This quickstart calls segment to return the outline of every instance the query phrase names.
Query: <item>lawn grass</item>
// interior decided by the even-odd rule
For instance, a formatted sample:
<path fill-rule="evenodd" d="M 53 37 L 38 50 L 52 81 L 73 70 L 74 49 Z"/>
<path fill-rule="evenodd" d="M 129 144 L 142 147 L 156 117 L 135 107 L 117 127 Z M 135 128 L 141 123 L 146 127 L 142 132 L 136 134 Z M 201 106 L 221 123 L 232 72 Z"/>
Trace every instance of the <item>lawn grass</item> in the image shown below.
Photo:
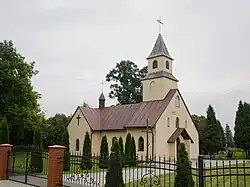
<path fill-rule="evenodd" d="M 230 167 L 228 166 L 224 165 L 224 170 L 222 166 L 216 168 L 214 167 L 204 172 L 204 176 L 208 176 L 204 178 L 204 185 L 208 187 L 212 187 L 216 186 L 221 187 L 237 187 L 250 186 L 250 162 L 249 162 L 244 165 L 245 164 L 239 164 L 237 165 L 238 169 L 236 169 L 236 165 L 231 165 L 230 168 L 232 169 L 225 169 Z M 174 186 L 175 174 L 174 172 L 169 173 L 168 174 L 166 170 L 166 173 L 161 175 L 156 176 L 150 175 L 152 177 L 147 177 L 142 180 L 136 180 L 132 182 L 128 183 L 125 184 L 126 187 L 141 186 L 150 186 L 150 184 L 155 184 L 152 186 L 157 186 L 156 183 L 160 186 L 172 187 Z M 194 176 L 193 175 L 193 179 L 195 183 L 195 186 L 198 186 L 198 177 Z M 193 174 L 198 174 L 196 170 L 192 170 Z M 245 170 L 239 167 L 246 167 Z M 237 177 L 236 174 L 241 175 Z M 219 175 L 221 176 L 216 176 Z"/>
<path fill-rule="evenodd" d="M 91 169 L 89 170 L 81 170 L 80 165 L 81 159 L 80 157 L 76 158 L 72 157 L 70 163 L 70 171 L 65 171 L 62 173 L 67 174 L 72 174 L 88 172 L 89 173 L 102 172 L 106 172 L 106 169 L 101 169 L 99 168 L 99 164 L 97 159 L 93 159 L 92 162 L 93 164 Z M 27 153 L 23 152 L 17 152 L 13 154 L 11 158 L 11 165 L 12 171 L 14 168 L 14 173 L 20 174 L 24 174 L 25 172 L 27 156 Z M 42 159 L 43 157 L 43 172 L 39 173 L 42 175 L 47 175 L 48 173 L 48 153 L 46 152 L 41 153 L 43 154 Z M 28 165 L 30 162 L 31 153 L 28 153 L 28 159 L 29 157 Z"/>

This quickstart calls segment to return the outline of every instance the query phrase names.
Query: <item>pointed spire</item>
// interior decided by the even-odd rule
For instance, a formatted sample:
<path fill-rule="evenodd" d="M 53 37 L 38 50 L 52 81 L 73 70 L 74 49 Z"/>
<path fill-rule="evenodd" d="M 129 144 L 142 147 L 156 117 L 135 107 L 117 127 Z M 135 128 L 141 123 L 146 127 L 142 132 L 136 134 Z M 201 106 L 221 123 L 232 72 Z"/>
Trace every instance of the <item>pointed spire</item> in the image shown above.
<path fill-rule="evenodd" d="M 149 59 L 155 57 L 160 56 L 162 55 L 167 57 L 173 60 L 168 51 L 162 36 L 163 35 L 159 34 L 154 46 L 152 51 L 148 58 L 146 59 Z"/>
<path fill-rule="evenodd" d="M 103 92 L 102 92 L 99 98 L 99 109 L 105 108 L 105 98 Z"/>
<path fill-rule="evenodd" d="M 103 92 L 102 92 L 99 98 L 99 100 L 105 100 L 105 96 L 104 96 Z"/>

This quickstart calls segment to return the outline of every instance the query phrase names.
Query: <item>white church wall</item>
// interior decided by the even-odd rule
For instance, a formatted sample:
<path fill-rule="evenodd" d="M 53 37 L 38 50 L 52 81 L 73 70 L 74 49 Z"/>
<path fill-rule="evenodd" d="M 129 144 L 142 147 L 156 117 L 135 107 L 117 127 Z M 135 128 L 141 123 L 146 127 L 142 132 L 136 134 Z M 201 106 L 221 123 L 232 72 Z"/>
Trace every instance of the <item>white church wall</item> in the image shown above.
<path fill-rule="evenodd" d="M 168 144 L 167 141 L 172 134 L 176 129 L 176 119 L 178 116 L 179 120 L 179 127 L 181 128 L 185 128 L 185 120 L 187 128 L 186 129 L 189 134 L 194 142 L 195 143 L 190 143 L 189 147 L 190 158 L 197 158 L 197 157 L 199 153 L 199 142 L 198 133 L 186 109 L 182 100 L 180 100 L 180 107 L 176 107 L 176 104 L 175 99 L 177 95 L 179 95 L 177 91 L 176 93 L 166 109 L 158 121 L 156 125 L 156 151 L 159 155 L 163 156 L 167 156 L 176 155 L 176 149 L 175 142 L 172 146 L 172 144 Z M 170 121 L 170 125 L 168 127 L 168 122 L 167 122 L 169 117 Z"/>
<path fill-rule="evenodd" d="M 175 81 L 173 81 L 164 77 L 161 77 L 161 78 L 145 80 L 143 82 L 143 101 L 156 100 L 164 99 L 166 95 L 169 91 L 171 89 L 176 89 L 177 87 L 177 82 Z"/>
<path fill-rule="evenodd" d="M 88 132 L 91 136 L 91 130 L 87 122 L 82 114 L 82 111 L 81 113 L 80 108 L 77 108 L 77 109 L 68 126 L 69 137 L 70 149 L 71 152 L 82 152 L 83 145 L 85 133 Z M 79 151 L 76 151 L 76 140 L 79 139 Z M 77 117 L 79 115 L 80 117 L 79 122 L 79 126 Z"/>

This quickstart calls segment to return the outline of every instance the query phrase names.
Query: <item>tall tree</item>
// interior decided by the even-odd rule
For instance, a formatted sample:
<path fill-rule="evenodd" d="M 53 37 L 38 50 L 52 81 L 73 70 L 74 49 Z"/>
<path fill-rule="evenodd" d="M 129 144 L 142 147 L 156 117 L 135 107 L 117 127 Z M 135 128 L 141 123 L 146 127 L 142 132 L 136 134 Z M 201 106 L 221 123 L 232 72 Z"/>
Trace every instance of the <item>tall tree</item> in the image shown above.
<path fill-rule="evenodd" d="M 130 147 L 131 141 L 132 138 L 130 133 L 128 133 L 126 137 L 125 148 L 124 159 L 125 157 L 126 163 L 128 163 L 131 150 L 130 149 L 131 145 Z"/>
<path fill-rule="evenodd" d="M 138 103 L 142 101 L 142 87 L 141 78 L 142 78 L 146 75 L 147 71 L 147 67 L 145 67 L 140 70 L 137 66 L 136 64 L 131 61 L 126 60 L 116 64 L 115 68 L 112 69 L 106 76 L 106 81 L 109 82 L 113 82 L 110 86 L 111 92 L 110 90 L 109 97 L 112 98 L 117 98 L 118 101 L 121 105 L 134 103 Z"/>
<path fill-rule="evenodd" d="M 109 154 L 108 143 L 106 135 L 102 137 L 100 151 L 99 167 L 102 168 L 107 168 L 108 166 L 108 160 Z"/>
<path fill-rule="evenodd" d="M 81 169 L 84 170 L 88 170 L 92 168 L 92 162 L 91 155 L 92 157 L 91 147 L 91 143 L 90 136 L 88 132 L 86 132 L 84 140 L 83 148 L 82 159 L 80 166 Z"/>
<path fill-rule="evenodd" d="M 250 106 L 248 103 L 244 102 L 244 105 L 241 101 L 239 102 L 238 111 L 236 112 L 235 127 L 235 137 L 234 135 L 235 144 L 238 148 L 242 148 L 246 153 L 247 157 L 250 157 L 250 117 Z"/>
<path fill-rule="evenodd" d="M 67 127 L 64 127 L 64 132 L 62 136 L 62 140 L 61 145 L 65 146 L 64 156 L 64 160 L 63 171 L 70 171 L 70 155 L 69 140 L 69 135 Z"/>
<path fill-rule="evenodd" d="M 36 62 L 29 63 L 25 62 L 25 58 L 19 53 L 17 51 L 12 41 L 4 41 L 0 43 L 0 91 L 1 89 L 0 98 L 0 119 L 4 116 L 8 119 L 10 134 L 10 144 L 19 144 L 28 139 L 31 141 L 26 143 L 32 143 L 32 127 L 38 124 L 40 110 L 38 102 L 40 95 L 33 89 L 32 82 L 32 77 L 38 73 L 34 68 Z"/>
<path fill-rule="evenodd" d="M 225 131 L 225 137 L 226 147 L 230 148 L 234 147 L 234 145 L 232 133 L 230 128 L 228 124 L 226 124 Z"/>
<path fill-rule="evenodd" d="M 108 170 L 107 171 L 105 181 L 105 187 L 124 187 L 125 185 L 124 183 L 122 171 L 121 156 L 119 142 L 118 144 L 117 138 L 115 138 L 112 145 L 110 157 Z"/>
<path fill-rule="evenodd" d="M 244 117 L 245 119 L 244 108 L 242 101 L 239 101 L 238 108 L 236 112 L 235 124 L 234 131 L 235 135 L 234 133 L 234 140 L 236 147 L 244 149 L 245 135 L 244 128 L 245 122 Z"/>
<path fill-rule="evenodd" d="M 220 136 L 219 134 L 220 138 L 220 142 L 221 141 L 220 145 L 220 149 L 218 150 L 225 150 L 226 146 L 225 133 L 223 127 L 222 128 L 221 124 L 219 120 L 217 120 L 217 124 L 220 131 Z"/>
<path fill-rule="evenodd" d="M 199 136 L 199 150 L 200 154 L 206 154 L 206 151 L 204 145 L 205 140 L 206 142 L 205 136 L 206 135 L 204 135 L 206 131 L 205 132 L 206 126 L 206 117 L 204 116 L 192 115 L 192 119 L 197 130 L 198 130 Z"/>
<path fill-rule="evenodd" d="M 204 140 L 205 138 L 204 147 L 206 153 L 211 154 L 217 153 L 221 148 L 221 141 L 222 143 L 221 136 L 221 130 L 216 119 L 215 113 L 213 107 L 210 105 L 209 104 L 207 111 L 206 125 L 205 129 Z"/>
<path fill-rule="evenodd" d="M 194 182 L 192 176 L 191 169 L 191 165 L 188 158 L 188 154 L 186 150 L 184 142 L 183 144 L 182 142 L 179 146 L 177 154 L 177 166 L 175 180 L 174 187 L 194 187 Z"/>
<path fill-rule="evenodd" d="M 9 128 L 7 120 L 4 116 L 0 124 L 0 144 L 4 144 L 9 143 L 10 139 L 9 141 Z"/>

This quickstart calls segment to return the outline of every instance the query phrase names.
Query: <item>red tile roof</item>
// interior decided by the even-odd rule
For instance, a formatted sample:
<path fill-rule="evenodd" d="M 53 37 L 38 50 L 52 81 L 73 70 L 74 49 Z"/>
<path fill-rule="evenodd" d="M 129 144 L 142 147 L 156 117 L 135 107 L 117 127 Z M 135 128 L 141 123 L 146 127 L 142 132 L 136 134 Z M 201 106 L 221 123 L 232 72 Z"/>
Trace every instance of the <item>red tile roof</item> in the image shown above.
<path fill-rule="evenodd" d="M 122 130 L 127 128 L 140 127 L 146 127 L 146 121 L 148 120 L 148 126 L 154 126 L 166 108 L 173 97 L 177 90 L 178 89 L 171 89 L 168 93 L 164 99 L 160 100 L 151 101 L 147 101 L 135 104 L 122 105 L 116 106 L 107 107 L 100 109 L 99 108 L 81 107 L 80 108 L 85 118 L 92 129 L 93 130 Z"/>

